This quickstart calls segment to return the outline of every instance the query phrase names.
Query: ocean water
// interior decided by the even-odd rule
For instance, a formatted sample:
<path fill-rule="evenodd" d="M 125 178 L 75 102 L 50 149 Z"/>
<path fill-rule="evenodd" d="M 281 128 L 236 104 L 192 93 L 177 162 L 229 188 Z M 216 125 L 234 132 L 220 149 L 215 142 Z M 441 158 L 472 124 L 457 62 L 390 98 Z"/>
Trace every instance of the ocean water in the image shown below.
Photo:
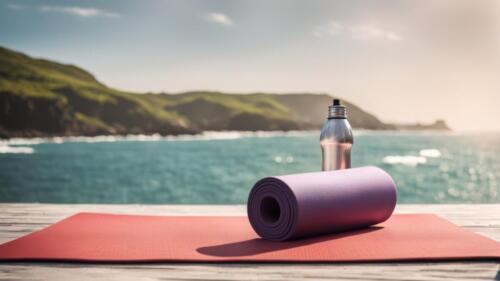
<path fill-rule="evenodd" d="M 209 204 L 226 204 L 245 203 L 249 190 L 260 177 L 321 170 L 321 157 L 319 143 L 319 132 L 259 132 L 255 133 L 233 132 L 207 132 L 202 135 L 173 137 L 147 136 L 35 139 L 15 139 L 0 141 L 0 202 L 86 203 Z M 387 171 L 394 179 L 398 187 L 398 203 L 500 203 L 500 134 L 465 134 L 380 132 L 356 131 L 352 157 L 354 166 L 375 165 Z"/>

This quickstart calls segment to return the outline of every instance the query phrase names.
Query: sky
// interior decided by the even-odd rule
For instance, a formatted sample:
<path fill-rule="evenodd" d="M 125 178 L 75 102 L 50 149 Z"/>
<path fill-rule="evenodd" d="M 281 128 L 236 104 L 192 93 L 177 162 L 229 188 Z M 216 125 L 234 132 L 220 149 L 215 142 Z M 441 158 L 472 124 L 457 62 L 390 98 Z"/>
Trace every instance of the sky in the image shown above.
<path fill-rule="evenodd" d="M 89 71 L 108 86 L 133 92 L 160 92 L 175 93 L 192 90 L 211 90 L 238 93 L 262 92 L 283 93 L 297 92 L 328 93 L 352 102 L 387 122 L 431 122 L 439 118 L 445 119 L 454 130 L 500 130 L 500 0 L 444 0 L 351 1 L 313 0 L 309 1 L 219 0 L 133 0 L 101 1 L 0 0 L 0 45 L 35 56 L 77 65 Z"/>

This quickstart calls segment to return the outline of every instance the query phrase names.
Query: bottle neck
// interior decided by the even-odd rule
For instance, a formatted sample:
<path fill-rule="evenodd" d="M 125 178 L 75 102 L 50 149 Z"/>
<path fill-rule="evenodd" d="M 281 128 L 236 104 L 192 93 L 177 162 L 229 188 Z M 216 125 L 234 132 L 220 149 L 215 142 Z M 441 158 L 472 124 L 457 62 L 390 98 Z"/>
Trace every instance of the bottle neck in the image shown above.
<path fill-rule="evenodd" d="M 328 115 L 328 119 L 346 119 L 346 110 L 345 106 L 339 105 L 331 105 L 329 106 Z"/>

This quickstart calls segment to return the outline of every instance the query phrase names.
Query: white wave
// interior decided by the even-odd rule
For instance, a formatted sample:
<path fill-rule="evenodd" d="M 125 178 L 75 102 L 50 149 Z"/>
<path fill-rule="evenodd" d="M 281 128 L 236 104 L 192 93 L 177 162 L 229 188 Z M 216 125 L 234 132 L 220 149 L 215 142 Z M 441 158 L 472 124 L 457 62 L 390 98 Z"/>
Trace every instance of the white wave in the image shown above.
<path fill-rule="evenodd" d="M 431 158 L 437 158 L 441 157 L 441 152 L 439 150 L 435 149 L 423 149 L 421 150 L 420 151 L 420 156 Z"/>
<path fill-rule="evenodd" d="M 395 155 L 397 156 L 387 156 L 382 159 L 382 162 L 387 164 L 394 165 L 400 164 L 414 167 L 420 164 L 425 164 L 427 161 L 426 157 L 409 155 L 401 156 Z"/>
<path fill-rule="evenodd" d="M 216 140 L 231 140 L 245 138 L 268 138 L 282 136 L 303 136 L 311 134 L 319 134 L 319 131 L 206 131 L 199 134 L 189 135 L 188 134 L 180 135 L 162 136 L 158 134 L 146 135 L 108 135 L 88 137 L 84 136 L 57 137 L 49 138 L 15 138 L 3 140 L 0 140 L 0 145 L 34 145 L 44 143 L 51 143 L 80 142 L 90 143 L 107 142 L 132 141 L 193 141 Z"/>
<path fill-rule="evenodd" d="M 47 142 L 48 139 L 44 138 L 13 138 L 9 139 L 0 139 L 0 145 L 34 145 L 42 143 Z"/>
<path fill-rule="evenodd" d="M 290 156 L 276 156 L 274 157 L 274 161 L 277 163 L 293 163 L 294 161 L 294 160 L 293 156 L 289 155 Z"/>
<path fill-rule="evenodd" d="M 129 141 L 152 141 L 159 140 L 161 136 L 152 135 L 148 136 L 144 135 L 135 135 L 117 136 L 107 135 L 109 136 L 103 135 L 105 136 L 83 137 L 64 137 L 60 139 L 58 143 L 71 142 L 76 142 L 95 143 L 108 142 Z"/>
<path fill-rule="evenodd" d="M 14 153 L 15 154 L 30 154 L 34 153 L 34 149 L 30 147 L 14 147 L 6 145 L 0 145 L 0 154 Z"/>
<path fill-rule="evenodd" d="M 301 136 L 306 135 L 311 132 L 297 131 L 237 131 L 206 131 L 200 134 L 190 135 L 164 136 L 159 140 L 174 141 L 196 141 L 219 140 L 232 140 L 246 138 L 268 138 L 282 136 Z"/>
<path fill-rule="evenodd" d="M 196 140 L 216 140 L 248 138 L 267 138 L 283 136 L 302 136 L 307 135 L 312 133 L 312 131 L 206 131 L 202 133 L 197 135 L 189 135 L 185 137 Z M 175 137 L 174 135 L 174 139 L 177 138 L 183 139 L 182 136 Z M 314 132 L 319 134 L 318 132 L 314 131 Z"/>
<path fill-rule="evenodd" d="M 192 135 L 185 135 L 173 136 L 167 137 L 167 140 L 230 140 L 244 138 L 242 137 L 248 136 L 245 132 L 221 131 L 222 132 L 214 131 L 207 131 L 200 134 Z"/>

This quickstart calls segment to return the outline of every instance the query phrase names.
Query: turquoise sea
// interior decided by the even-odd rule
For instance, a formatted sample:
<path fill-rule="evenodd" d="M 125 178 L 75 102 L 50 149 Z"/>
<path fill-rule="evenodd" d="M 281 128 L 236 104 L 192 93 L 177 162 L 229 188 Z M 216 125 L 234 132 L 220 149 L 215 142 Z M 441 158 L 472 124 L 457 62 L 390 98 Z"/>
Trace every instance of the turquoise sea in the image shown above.
<path fill-rule="evenodd" d="M 235 132 L 209 132 L 196 136 L 162 137 L 158 136 L 96 137 L 91 138 L 15 139 L 0 141 L 0 202 L 88 203 L 131 203 L 160 204 L 164 203 L 223 204 L 245 203 L 249 190 L 258 179 L 265 176 L 314 171 L 320 170 L 319 132 L 259 132 L 255 133 Z M 398 203 L 500 203 L 500 134 L 412 133 L 356 131 L 353 152 L 353 166 L 377 165 L 392 175 L 398 187 Z"/>

